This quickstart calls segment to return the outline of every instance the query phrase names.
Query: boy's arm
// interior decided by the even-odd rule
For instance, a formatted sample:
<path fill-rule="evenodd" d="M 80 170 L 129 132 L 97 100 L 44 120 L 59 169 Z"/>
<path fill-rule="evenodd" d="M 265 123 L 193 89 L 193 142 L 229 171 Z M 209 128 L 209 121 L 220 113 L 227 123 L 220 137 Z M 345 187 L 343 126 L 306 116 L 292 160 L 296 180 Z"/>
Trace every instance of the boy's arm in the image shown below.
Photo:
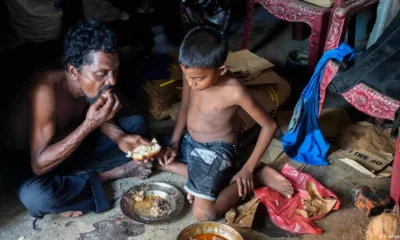
<path fill-rule="evenodd" d="M 189 105 L 190 93 L 190 89 L 188 83 L 183 75 L 182 94 L 182 99 L 180 107 L 178 111 L 176 122 L 171 141 L 169 147 L 164 150 L 157 158 L 160 165 L 168 164 L 172 162 L 176 158 L 182 136 L 185 130 L 187 123 L 187 117 Z"/>
<path fill-rule="evenodd" d="M 260 160 L 265 151 L 271 142 L 275 133 L 277 127 L 276 123 L 268 113 L 255 99 L 244 85 L 240 85 L 240 87 L 238 87 L 237 94 L 235 94 L 236 104 L 242 107 L 262 128 L 259 135 L 256 145 L 251 155 L 246 163 L 243 167 L 243 170 L 253 172 Z"/>
<path fill-rule="evenodd" d="M 190 94 L 190 89 L 185 77 L 183 77 L 182 98 L 181 104 L 179 109 L 175 126 L 170 144 L 170 146 L 176 149 L 180 148 L 179 147 L 179 144 L 183 134 L 186 128 L 187 122 L 187 117 L 189 104 Z"/>

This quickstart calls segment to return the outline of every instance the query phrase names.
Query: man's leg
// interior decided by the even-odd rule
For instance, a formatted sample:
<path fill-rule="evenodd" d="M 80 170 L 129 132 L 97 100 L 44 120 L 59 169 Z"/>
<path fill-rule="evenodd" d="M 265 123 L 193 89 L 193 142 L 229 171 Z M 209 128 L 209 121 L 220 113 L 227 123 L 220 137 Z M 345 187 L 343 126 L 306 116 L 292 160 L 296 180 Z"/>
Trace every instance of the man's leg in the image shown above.
<path fill-rule="evenodd" d="M 16 189 L 18 196 L 21 201 L 29 211 L 30 215 L 37 218 L 41 218 L 47 214 L 53 214 L 64 213 L 63 216 L 72 217 L 80 216 L 83 212 L 95 212 L 97 213 L 105 211 L 110 207 L 104 193 L 101 184 L 98 180 L 96 174 L 93 172 L 83 172 L 75 175 L 63 176 L 58 175 L 36 176 L 25 181 Z"/>

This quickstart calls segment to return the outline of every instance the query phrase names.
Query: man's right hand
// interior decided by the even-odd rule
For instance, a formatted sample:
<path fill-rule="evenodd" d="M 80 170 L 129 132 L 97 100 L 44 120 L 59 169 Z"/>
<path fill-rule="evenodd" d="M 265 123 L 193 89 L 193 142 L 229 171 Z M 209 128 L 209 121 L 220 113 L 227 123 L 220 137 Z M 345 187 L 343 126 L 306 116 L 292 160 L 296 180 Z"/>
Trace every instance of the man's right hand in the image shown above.
<path fill-rule="evenodd" d="M 106 92 L 93 103 L 89 108 L 86 115 L 86 120 L 90 122 L 95 127 L 97 127 L 104 123 L 113 118 L 115 114 L 121 107 L 120 103 L 117 97 L 114 93 L 108 92 Z"/>

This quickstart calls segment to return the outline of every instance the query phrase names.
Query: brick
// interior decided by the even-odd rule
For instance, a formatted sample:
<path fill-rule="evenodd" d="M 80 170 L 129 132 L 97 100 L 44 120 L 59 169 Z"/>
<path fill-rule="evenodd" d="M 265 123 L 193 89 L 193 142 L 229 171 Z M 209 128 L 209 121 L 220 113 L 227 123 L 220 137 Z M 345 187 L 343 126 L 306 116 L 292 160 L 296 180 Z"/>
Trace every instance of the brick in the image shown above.
<path fill-rule="evenodd" d="M 383 192 L 374 189 L 367 186 L 358 186 L 352 189 L 352 194 L 353 202 L 356 207 L 367 216 L 375 216 L 382 213 L 386 209 L 390 208 L 392 203 L 391 199 L 389 195 Z"/>

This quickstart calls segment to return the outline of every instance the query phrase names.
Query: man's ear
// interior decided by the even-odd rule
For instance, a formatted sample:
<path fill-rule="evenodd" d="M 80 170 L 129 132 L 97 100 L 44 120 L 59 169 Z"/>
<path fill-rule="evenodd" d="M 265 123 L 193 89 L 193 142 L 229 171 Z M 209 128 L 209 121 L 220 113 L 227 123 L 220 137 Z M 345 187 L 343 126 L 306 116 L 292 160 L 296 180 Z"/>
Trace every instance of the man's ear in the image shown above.
<path fill-rule="evenodd" d="M 219 68 L 220 72 L 220 75 L 224 75 L 228 70 L 228 66 L 224 65 Z"/>
<path fill-rule="evenodd" d="M 72 80 L 76 80 L 76 82 L 79 78 L 80 74 L 79 70 L 70 64 L 68 64 L 67 69 L 67 71 L 70 76 Z"/>

